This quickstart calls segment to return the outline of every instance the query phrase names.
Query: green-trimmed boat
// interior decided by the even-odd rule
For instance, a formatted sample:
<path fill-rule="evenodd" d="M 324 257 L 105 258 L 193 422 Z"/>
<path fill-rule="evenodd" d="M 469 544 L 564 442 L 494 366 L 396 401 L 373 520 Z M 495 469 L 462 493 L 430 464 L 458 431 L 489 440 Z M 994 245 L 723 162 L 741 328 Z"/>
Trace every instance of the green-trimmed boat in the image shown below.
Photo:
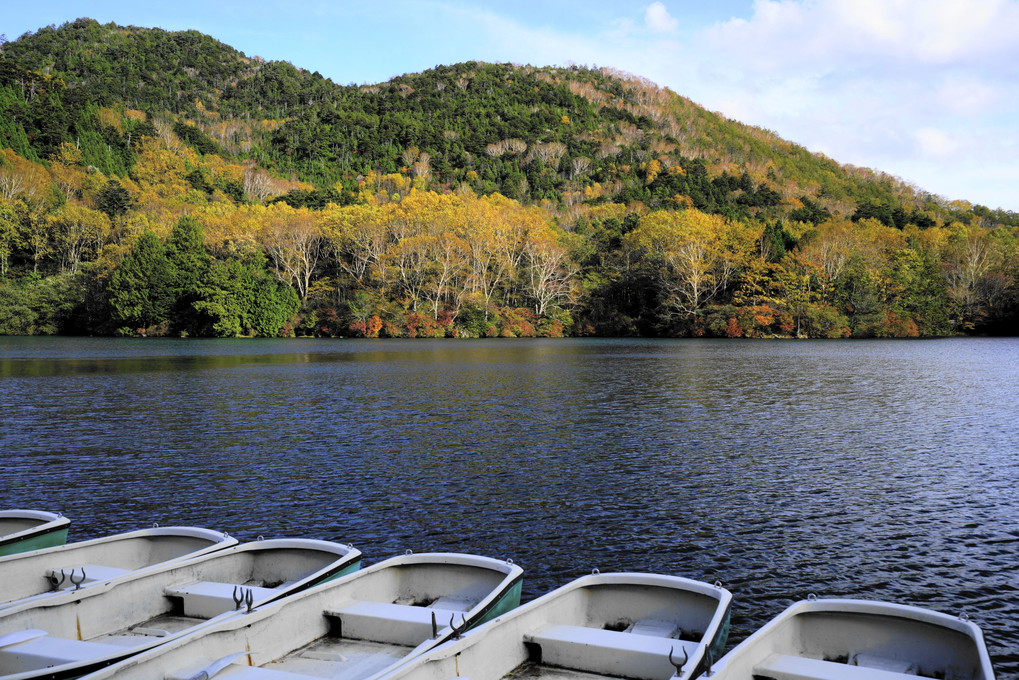
<path fill-rule="evenodd" d="M 238 680 L 331 678 L 343 680 L 373 680 L 467 630 L 514 608 L 520 603 L 522 570 L 511 563 L 479 556 L 448 553 L 402 555 L 379 563 L 350 576 L 206 626 L 190 634 L 85 677 L 89 679 L 141 680 L 207 678 Z"/>
<path fill-rule="evenodd" d="M 458 677 L 473 680 L 688 680 L 698 677 L 726 645 L 732 596 L 725 588 L 675 576 L 634 573 L 612 573 L 584 576 L 486 624 L 462 637 L 400 666 L 382 680 L 447 680 Z M 276 680 L 309 680 L 309 678 L 282 678 Z"/>
<path fill-rule="evenodd" d="M 61 593 L 40 601 L 26 602 L 0 610 L 0 676 L 8 680 L 55 680 L 75 678 L 191 633 L 216 619 L 221 620 L 357 570 L 361 562 L 360 552 L 349 546 L 313 539 L 274 539 L 236 545 L 186 561 L 172 563 L 158 570 L 142 571 L 116 581 Z"/>
<path fill-rule="evenodd" d="M 237 540 L 222 532 L 196 527 L 154 527 L 0 557 L 0 611 L 29 600 L 36 601 L 55 597 L 69 590 L 80 590 L 125 578 L 143 570 L 156 569 L 174 562 L 193 558 L 235 545 Z"/>
<path fill-rule="evenodd" d="M 62 545 L 66 542 L 70 520 L 57 513 L 43 511 L 14 509 L 0 511 L 0 557 L 45 548 Z"/>

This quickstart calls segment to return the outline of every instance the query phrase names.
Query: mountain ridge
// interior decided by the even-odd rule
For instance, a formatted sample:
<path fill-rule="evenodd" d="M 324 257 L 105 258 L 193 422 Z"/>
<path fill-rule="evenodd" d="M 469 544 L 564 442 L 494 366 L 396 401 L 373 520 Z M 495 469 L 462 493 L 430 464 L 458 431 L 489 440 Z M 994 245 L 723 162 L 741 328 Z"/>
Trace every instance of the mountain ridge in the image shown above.
<path fill-rule="evenodd" d="M 456 185 L 472 168 L 504 194 L 527 200 L 557 199 L 593 184 L 620 181 L 632 187 L 641 172 L 613 173 L 603 161 L 627 156 L 619 165 L 632 166 L 654 159 L 666 167 L 680 159 L 704 161 L 713 180 L 722 174 L 748 174 L 755 186 L 765 183 L 791 204 L 805 197 L 835 212 L 850 215 L 861 202 L 942 212 L 949 202 L 882 172 L 838 163 L 762 128 L 730 120 L 648 80 L 608 68 L 542 67 L 466 62 L 396 76 L 381 84 L 343 85 L 290 63 L 254 58 L 194 30 L 172 32 L 79 19 L 56 28 L 47 27 L 5 45 L 4 56 L 42 75 L 59 74 L 70 90 L 85 88 L 94 104 L 119 104 L 157 116 L 171 115 L 194 123 L 230 153 L 319 186 L 333 183 L 346 174 L 396 171 L 410 146 L 427 153 L 441 184 Z M 509 172 L 483 161 L 486 147 L 519 138 L 530 145 L 565 143 L 565 154 L 548 158 L 559 163 L 589 163 L 586 183 L 541 176 L 512 163 Z M 661 202 L 652 194 L 629 192 L 625 197 Z M 270 135 L 248 127 L 259 114 L 261 128 L 274 128 Z M 479 105 L 467 107 L 457 93 L 473 98 Z M 528 190 L 519 190 L 520 174 L 528 175 Z M 42 159 L 55 147 L 52 143 L 35 154 Z M 712 200 L 696 200 L 695 206 L 712 209 Z M 457 134 L 461 140 L 439 138 L 437 134 Z M 481 183 L 483 194 L 494 187 Z"/>
<path fill-rule="evenodd" d="M 878 171 L 842 164 L 761 128 L 733 121 L 647 79 L 611 69 L 463 62 L 394 77 L 380 84 L 342 85 L 286 62 L 250 57 L 204 33 L 120 26 L 84 18 L 0 44 L 0 333 L 71 332 L 215 335 L 346 334 L 395 337 L 566 334 L 756 337 L 940 336 L 959 332 L 1013 333 L 1019 313 L 1019 214 L 945 199 Z M 162 273 L 146 282 L 145 270 Z"/>

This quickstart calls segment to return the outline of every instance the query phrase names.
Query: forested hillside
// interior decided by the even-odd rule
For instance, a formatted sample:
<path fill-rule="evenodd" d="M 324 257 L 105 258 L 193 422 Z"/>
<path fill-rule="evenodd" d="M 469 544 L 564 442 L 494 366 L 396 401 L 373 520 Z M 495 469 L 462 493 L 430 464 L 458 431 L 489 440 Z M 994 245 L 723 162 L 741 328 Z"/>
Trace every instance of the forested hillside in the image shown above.
<path fill-rule="evenodd" d="M 501 336 L 588 334 L 748 337 L 937 336 L 963 332 L 1015 333 L 1019 299 L 1018 214 L 936 197 L 880 172 L 840 165 L 762 130 L 725 119 L 641 78 L 605 69 L 537 67 L 474 62 L 445 66 L 371 85 L 340 85 L 286 63 L 251 58 L 201 33 L 117 26 L 81 19 L 0 44 L 0 333 L 47 333 L 236 335 Z"/>

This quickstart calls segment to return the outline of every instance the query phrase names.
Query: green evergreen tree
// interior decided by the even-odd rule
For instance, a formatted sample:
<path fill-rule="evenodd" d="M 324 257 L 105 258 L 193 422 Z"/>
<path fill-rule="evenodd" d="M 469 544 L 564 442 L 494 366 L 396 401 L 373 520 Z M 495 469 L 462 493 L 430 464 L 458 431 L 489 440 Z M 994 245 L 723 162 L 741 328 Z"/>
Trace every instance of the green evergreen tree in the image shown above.
<path fill-rule="evenodd" d="M 166 256 L 163 244 L 153 232 L 147 230 L 139 238 L 134 247 L 110 277 L 109 298 L 111 317 L 116 325 L 134 328 L 148 328 L 167 320 L 174 301 L 170 264 Z"/>
<path fill-rule="evenodd" d="M 246 269 L 240 261 L 233 259 L 221 262 L 213 262 L 208 270 L 208 276 L 198 285 L 197 298 L 193 301 L 192 307 L 197 316 L 193 330 L 196 334 L 217 337 L 237 337 L 246 329 L 246 314 L 250 287 Z"/>
<path fill-rule="evenodd" d="M 258 277 L 254 286 L 252 304 L 249 314 L 251 328 L 261 336 L 270 337 L 276 337 L 284 325 L 293 318 L 300 308 L 300 298 L 293 288 L 278 281 L 272 275 L 265 271 L 262 276 Z"/>
<path fill-rule="evenodd" d="M 787 251 L 784 235 L 784 227 L 780 220 L 774 223 L 766 222 L 762 238 L 765 246 L 764 250 L 768 255 L 768 260 L 772 262 L 778 262 L 786 255 Z"/>
<path fill-rule="evenodd" d="M 169 267 L 169 279 L 174 301 L 172 312 L 173 326 L 179 330 L 191 333 L 199 332 L 204 321 L 197 315 L 193 305 L 201 298 L 203 284 L 207 278 L 212 260 L 204 244 L 204 228 L 198 220 L 190 217 L 183 217 L 175 224 L 166 244 L 166 257 Z"/>
<path fill-rule="evenodd" d="M 96 197 L 96 202 L 98 209 L 107 214 L 111 221 L 127 212 L 131 205 L 131 197 L 127 190 L 115 179 L 110 179 Z"/>

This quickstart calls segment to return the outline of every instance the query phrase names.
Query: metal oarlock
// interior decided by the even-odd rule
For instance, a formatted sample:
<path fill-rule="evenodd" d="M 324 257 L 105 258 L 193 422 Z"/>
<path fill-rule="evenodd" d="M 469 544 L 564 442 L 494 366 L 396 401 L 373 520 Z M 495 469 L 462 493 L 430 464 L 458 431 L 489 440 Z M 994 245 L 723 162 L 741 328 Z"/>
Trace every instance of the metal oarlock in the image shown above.
<path fill-rule="evenodd" d="M 453 639 L 459 639 L 465 630 L 467 626 L 466 621 L 466 616 L 462 613 L 462 622 L 459 628 L 454 624 L 455 614 L 451 615 L 450 624 L 449 624 L 453 632 Z"/>
<path fill-rule="evenodd" d="M 670 647 L 669 658 L 670 663 L 676 668 L 676 676 L 681 675 L 683 668 L 689 660 L 688 652 L 683 647 L 684 659 L 682 663 L 677 663 L 673 658 L 674 647 Z"/>
<path fill-rule="evenodd" d="M 52 590 L 55 591 L 59 590 L 60 586 L 67 580 L 67 576 L 62 568 L 60 571 L 60 579 L 57 578 L 56 574 L 51 573 L 48 577 Z"/>
<path fill-rule="evenodd" d="M 235 610 L 240 610 L 245 605 L 248 613 L 252 612 L 253 599 L 253 590 L 249 588 L 244 588 L 243 586 L 235 585 L 232 595 L 232 598 L 235 604 Z"/>

